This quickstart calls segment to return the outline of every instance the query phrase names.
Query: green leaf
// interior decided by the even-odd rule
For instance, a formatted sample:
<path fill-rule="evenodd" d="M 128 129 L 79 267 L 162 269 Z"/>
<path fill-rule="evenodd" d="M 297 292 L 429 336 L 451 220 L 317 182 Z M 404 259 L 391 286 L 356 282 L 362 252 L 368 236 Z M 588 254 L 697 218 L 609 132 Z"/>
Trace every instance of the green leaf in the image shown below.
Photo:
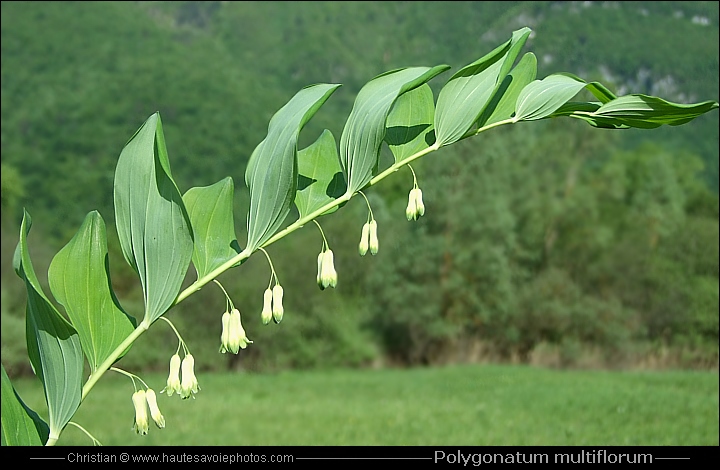
<path fill-rule="evenodd" d="M 244 178 L 250 191 L 250 209 L 248 215 L 248 238 L 246 250 L 254 251 L 272 236 L 281 225 L 289 213 L 296 193 L 298 176 L 297 145 L 298 136 L 303 127 L 340 85 L 334 84 L 318 84 L 304 87 L 284 106 L 270 120 L 267 137 L 255 148 L 249 160 Z"/>
<path fill-rule="evenodd" d="M 600 100 L 600 104 L 603 104 L 617 98 L 615 94 L 602 84 L 598 82 L 587 82 L 580 77 L 574 74 L 566 72 L 560 72 L 556 75 L 563 75 L 574 79 L 578 81 L 586 83 L 585 89 L 592 93 L 594 96 Z"/>
<path fill-rule="evenodd" d="M 434 143 L 435 139 L 434 135 L 433 122 L 435 110 L 433 93 L 428 84 L 424 84 L 419 87 L 400 96 L 396 101 L 387 118 L 385 140 L 394 156 L 397 163 L 427 148 Z"/>
<path fill-rule="evenodd" d="M 514 68 L 503 80 L 487 106 L 478 120 L 478 127 L 484 127 L 502 121 L 509 119 L 514 115 L 516 101 L 521 91 L 536 78 L 537 66 L 537 59 L 533 53 L 527 52 Z"/>
<path fill-rule="evenodd" d="M 716 101 L 708 101 L 692 104 L 683 104 L 673 103 L 657 97 L 640 94 L 632 94 L 619 97 L 604 104 L 590 115 L 594 118 L 603 118 L 632 127 L 649 129 L 658 127 L 664 124 L 675 126 L 687 123 L 701 115 L 719 107 Z"/>
<path fill-rule="evenodd" d="M 461 139 L 476 123 L 493 96 L 503 84 L 503 80 L 509 71 L 531 32 L 528 27 L 513 32 L 511 39 L 476 61 L 464 67 L 454 74 L 440 92 L 436 106 L 435 122 L 436 136 L 438 145 L 443 146 L 451 144 Z"/>
<path fill-rule="evenodd" d="M 600 107 L 617 99 L 616 95 L 599 82 L 587 82 L 573 74 L 563 72 L 551 75 L 542 80 L 536 80 L 524 88 L 518 97 L 516 110 L 515 121 L 525 121 L 542 119 L 550 117 L 570 116 L 582 119 L 594 126 L 600 128 L 618 129 L 630 127 L 620 119 L 594 114 Z M 584 88 L 601 101 L 598 102 L 569 102 L 578 93 Z"/>
<path fill-rule="evenodd" d="M 9 378 L 3 364 L 2 369 L 1 405 L 2 409 L 1 422 L 0 443 L 4 446 L 42 446 L 47 442 L 49 431 L 48 425 L 34 411 L 27 407 L 15 390 Z"/>
<path fill-rule="evenodd" d="M 206 275 L 241 251 L 235 236 L 234 228 L 233 207 L 234 184 L 231 177 L 227 177 L 209 186 L 191 188 L 182 196 L 192 225 L 194 236 L 194 248 L 192 260 L 199 278 Z"/>
<path fill-rule="evenodd" d="M 159 113 L 151 115 L 122 150 L 116 169 L 114 187 L 115 215 L 118 234 L 124 257 L 139 275 L 144 294 L 145 312 L 144 322 L 151 323 L 164 313 L 173 303 L 179 291 L 193 253 L 193 237 L 189 220 L 181 195 L 172 177 Z"/>
<path fill-rule="evenodd" d="M 542 119 L 549 116 L 572 98 L 588 84 L 584 80 L 564 74 L 552 74 L 541 80 L 535 80 L 524 88 L 520 93 L 517 99 L 515 121 L 528 121 Z"/>
<path fill-rule="evenodd" d="M 393 104 L 399 96 L 422 85 L 450 67 L 445 65 L 430 67 L 404 68 L 386 72 L 377 76 L 364 85 L 356 97 L 352 110 L 344 127 L 340 141 L 340 160 L 348 185 L 347 192 L 353 193 L 363 188 L 370 180 L 377 169 L 381 145 L 385 136 L 387 118 Z"/>
<path fill-rule="evenodd" d="M 106 228 L 102 216 L 96 211 L 88 213 L 83 223 L 70 242 L 55 255 L 49 267 L 48 278 L 51 291 L 55 297 L 64 307 L 73 325 L 77 330 L 83 350 L 93 372 L 110 354 L 136 327 L 135 319 L 127 315 L 123 310 L 114 294 L 110 279 L 107 246 Z"/>
<path fill-rule="evenodd" d="M 27 291 L 26 320 L 26 334 L 28 354 L 34 371 L 42 382 L 48 407 L 49 421 L 49 437 L 56 440 L 63 428 L 72 417 L 81 402 L 83 366 L 83 355 L 78 334 L 71 324 L 60 314 L 44 293 L 36 276 L 31 262 L 27 245 L 27 238 L 31 225 L 31 216 L 25 211 L 21 225 L 20 238 L 13 260 L 14 269 L 20 278 L 24 280 Z"/>
<path fill-rule="evenodd" d="M 688 122 L 705 113 L 717 108 L 719 103 L 712 101 L 708 101 L 692 104 L 684 104 L 672 103 L 658 97 L 636 94 L 617 97 L 598 82 L 587 83 L 586 88 L 602 101 L 598 102 L 566 102 L 548 116 L 551 117 L 568 116 L 584 120 L 593 126 L 601 128 L 622 129 L 632 127 L 649 129 L 658 127 L 664 124 L 673 125 L 680 125 Z M 560 74 L 575 80 L 583 81 L 571 74 Z"/>
<path fill-rule="evenodd" d="M 298 152 L 298 180 L 297 193 L 294 201 L 299 213 L 299 217 L 302 218 L 321 208 L 344 194 L 346 190 L 346 185 L 340 164 L 335 140 L 333 135 L 327 128 L 313 144 Z M 324 216 L 337 210 L 340 206 L 336 206 L 323 214 Z"/>
<path fill-rule="evenodd" d="M 568 101 L 549 116 L 553 117 L 568 116 L 584 120 L 589 124 L 597 128 L 614 129 L 625 129 L 630 127 L 616 119 L 592 116 L 591 113 L 600 108 L 601 103 L 597 102 L 572 102 Z"/>

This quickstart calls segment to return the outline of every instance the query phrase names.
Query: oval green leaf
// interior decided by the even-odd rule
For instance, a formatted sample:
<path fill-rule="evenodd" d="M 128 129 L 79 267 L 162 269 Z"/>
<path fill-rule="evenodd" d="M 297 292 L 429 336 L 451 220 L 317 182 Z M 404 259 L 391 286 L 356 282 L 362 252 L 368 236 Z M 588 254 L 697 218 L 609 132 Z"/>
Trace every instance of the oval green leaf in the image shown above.
<path fill-rule="evenodd" d="M 290 211 L 296 193 L 298 174 L 297 151 L 297 141 L 302 128 L 340 85 L 336 84 L 317 84 L 303 88 L 284 106 L 270 120 L 267 137 L 255 148 L 249 160 L 245 174 L 245 180 L 250 192 L 250 208 L 247 221 L 248 235 L 246 250 L 253 252 L 273 235 L 282 224 Z"/>
<path fill-rule="evenodd" d="M 531 32 L 529 28 L 525 27 L 513 32 L 511 39 L 476 61 L 464 67 L 454 74 L 439 93 L 434 121 L 435 125 L 437 144 L 443 146 L 451 144 L 461 139 L 474 126 L 488 104 L 491 98 L 502 85 L 505 77 L 509 71 Z"/>
<path fill-rule="evenodd" d="M 110 279 L 107 247 L 106 228 L 103 218 L 97 211 L 88 213 L 83 223 L 70 242 L 57 253 L 51 262 L 48 273 L 48 279 L 51 291 L 55 297 L 64 307 L 72 323 L 77 330 L 83 350 L 93 372 L 136 327 L 135 319 L 125 313 L 114 294 Z"/>
<path fill-rule="evenodd" d="M 181 195 L 172 177 L 159 113 L 155 113 L 147 120 L 126 145 L 120 155 L 115 174 L 114 189 L 115 215 L 118 234 L 124 257 L 139 275 L 144 294 L 145 308 L 144 322 L 151 323 L 164 313 L 173 303 L 179 291 L 193 253 L 193 239 L 191 227 Z"/>
<path fill-rule="evenodd" d="M 347 193 L 354 193 L 364 187 L 370 180 L 377 169 L 381 145 L 385 136 L 388 115 L 396 99 L 401 95 L 418 87 L 449 68 L 446 64 L 433 67 L 416 67 L 399 69 L 383 73 L 365 84 L 356 97 L 352 110 L 344 127 L 340 141 L 340 161 L 348 184 Z"/>
<path fill-rule="evenodd" d="M 685 104 L 673 103 L 657 97 L 640 94 L 632 94 L 619 97 L 604 104 L 590 115 L 594 117 L 608 119 L 633 127 L 649 129 L 658 127 L 664 124 L 674 126 L 684 124 L 718 107 L 718 102 L 708 101 L 692 104 Z"/>
<path fill-rule="evenodd" d="M 240 252 L 240 248 L 235 237 L 233 211 L 234 184 L 231 177 L 227 177 L 209 186 L 191 188 L 182 196 L 192 225 L 194 237 L 194 246 L 192 261 L 199 278 L 203 277 Z"/>
<path fill-rule="evenodd" d="M 526 86 L 520 93 L 517 99 L 515 122 L 537 120 L 548 117 L 572 98 L 588 84 L 584 80 L 564 74 L 552 74 L 541 80 L 536 80 Z"/>
<path fill-rule="evenodd" d="M 385 139 L 396 161 L 399 162 L 429 147 L 435 140 L 433 122 L 435 110 L 433 93 L 428 84 L 424 84 L 419 87 L 400 96 L 396 101 L 387 118 Z"/>
<path fill-rule="evenodd" d="M 2 367 L 1 404 L 2 410 L 0 434 L 0 442 L 2 446 L 42 446 L 47 442 L 49 431 L 48 425 L 31 409 L 24 403 L 14 388 L 3 366 Z"/>
<path fill-rule="evenodd" d="M 78 334 L 71 324 L 60 314 L 44 293 L 34 271 L 27 246 L 27 238 L 31 225 L 31 216 L 25 210 L 21 225 L 20 238 L 13 259 L 13 266 L 19 277 L 24 280 L 27 291 L 26 318 L 26 336 L 28 353 L 33 370 L 42 382 L 48 407 L 49 423 L 49 438 L 57 439 L 62 430 L 75 413 L 81 401 L 83 366 L 83 355 Z"/>
<path fill-rule="evenodd" d="M 297 193 L 294 201 L 299 213 L 299 217 L 303 218 L 313 213 L 344 194 L 346 190 L 346 185 L 340 164 L 335 140 L 333 135 L 327 128 L 315 142 L 306 148 L 298 152 L 298 180 Z M 337 210 L 339 206 L 335 206 L 321 215 L 326 215 Z"/>

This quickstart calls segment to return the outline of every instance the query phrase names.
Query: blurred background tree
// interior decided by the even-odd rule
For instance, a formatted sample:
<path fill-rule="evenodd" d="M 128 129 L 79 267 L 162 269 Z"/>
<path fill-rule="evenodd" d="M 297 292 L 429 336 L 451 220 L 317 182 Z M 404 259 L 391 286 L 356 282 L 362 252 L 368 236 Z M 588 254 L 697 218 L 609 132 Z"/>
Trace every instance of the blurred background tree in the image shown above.
<path fill-rule="evenodd" d="M 171 316 L 193 347 L 198 367 L 216 370 L 238 368 L 253 370 L 481 361 L 515 361 L 562 366 L 627 366 L 718 367 L 718 112 L 712 112 L 682 127 L 605 132 L 568 120 L 524 124 L 496 130 L 431 155 L 415 164 L 428 212 L 412 224 L 403 215 L 413 175 L 404 170 L 368 192 L 379 223 L 381 250 L 377 257 L 358 258 L 356 248 L 365 214 L 364 202 L 354 201 L 322 222 L 336 256 L 339 287 L 320 292 L 315 285 L 316 257 L 322 242 L 312 226 L 269 248 L 286 291 L 286 316 L 281 326 L 261 326 L 259 315 L 269 270 L 262 256 L 220 277 L 243 314 L 245 327 L 254 344 L 237 357 L 217 356 L 224 297 L 212 285 L 179 305 Z M 242 246 L 248 194 L 242 180 L 248 156 L 266 132 L 269 119 L 298 89 L 315 82 L 344 84 L 302 132 L 301 145 L 309 145 L 325 127 L 339 137 L 359 87 L 381 72 L 404 66 L 450 64 L 455 70 L 483 55 L 521 26 L 534 28 L 526 47 L 538 56 L 538 77 L 564 70 L 605 84 L 618 94 L 649 93 L 679 103 L 718 98 L 718 2 L 184 2 L 2 2 L 1 56 L 2 244 L 2 358 L 11 376 L 29 371 L 24 338 L 24 288 L 10 267 L 24 206 L 35 218 L 29 244 L 42 281 L 52 256 L 70 239 L 88 211 L 98 209 L 112 226 L 112 181 L 117 157 L 126 141 L 152 112 L 161 112 L 173 171 L 182 191 L 233 176 L 236 188 L 236 231 Z M 140 316 L 143 302 L 135 275 L 123 260 L 113 229 L 108 230 L 113 285 L 126 311 Z M 174 334 L 159 327 L 140 341 L 123 361 L 137 367 L 163 369 L 175 343 Z M 431 81 L 436 92 L 449 75 Z"/>

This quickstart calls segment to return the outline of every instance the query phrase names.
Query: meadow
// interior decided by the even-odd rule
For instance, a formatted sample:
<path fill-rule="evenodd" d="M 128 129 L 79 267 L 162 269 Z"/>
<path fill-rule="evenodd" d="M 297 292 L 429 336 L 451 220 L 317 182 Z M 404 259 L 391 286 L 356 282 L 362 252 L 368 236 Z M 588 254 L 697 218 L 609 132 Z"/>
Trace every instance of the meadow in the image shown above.
<path fill-rule="evenodd" d="M 718 371 L 614 371 L 562 370 L 510 365 L 457 365 L 434 368 L 290 371 L 275 373 L 198 373 L 201 390 L 193 401 L 159 394 L 159 404 L 168 424 L 164 430 L 152 425 L 147 436 L 137 436 L 133 431 L 132 384 L 128 378 L 111 372 L 101 380 L 73 418 L 97 437 L 105 445 L 249 446 L 444 445 L 480 446 L 495 445 L 719 445 L 718 412 Z M 17 378 L 13 382 L 26 403 L 44 415 L 42 391 L 36 378 Z M 57 445 L 91 445 L 90 440 L 76 428 L 68 426 Z M 165 386 L 165 374 L 142 374 L 142 378 L 158 392 Z"/>

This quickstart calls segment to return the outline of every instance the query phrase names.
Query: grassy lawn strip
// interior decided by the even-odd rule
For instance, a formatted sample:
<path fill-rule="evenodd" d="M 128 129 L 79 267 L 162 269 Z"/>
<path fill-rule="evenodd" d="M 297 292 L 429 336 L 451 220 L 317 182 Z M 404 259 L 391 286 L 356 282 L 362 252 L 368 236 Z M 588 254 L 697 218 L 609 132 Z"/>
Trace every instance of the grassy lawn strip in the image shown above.
<path fill-rule="evenodd" d="M 148 436 L 136 436 L 131 429 L 134 415 L 131 397 L 133 390 L 129 379 L 111 373 L 99 383 L 74 418 L 106 445 L 481 445 L 718 445 L 718 376 L 717 372 L 667 371 L 638 372 L 551 370 L 520 366 L 464 365 L 439 368 L 366 370 L 292 371 L 275 374 L 224 373 L 198 374 L 201 390 L 194 401 L 158 394 L 159 404 L 168 424 L 163 430 L 151 426 Z M 38 380 L 14 380 L 22 398 L 42 415 L 46 414 Z M 89 439 L 72 426 L 65 431 L 58 445 L 90 445 Z M 164 387 L 166 375 L 154 373 L 141 376 L 157 393 Z"/>

